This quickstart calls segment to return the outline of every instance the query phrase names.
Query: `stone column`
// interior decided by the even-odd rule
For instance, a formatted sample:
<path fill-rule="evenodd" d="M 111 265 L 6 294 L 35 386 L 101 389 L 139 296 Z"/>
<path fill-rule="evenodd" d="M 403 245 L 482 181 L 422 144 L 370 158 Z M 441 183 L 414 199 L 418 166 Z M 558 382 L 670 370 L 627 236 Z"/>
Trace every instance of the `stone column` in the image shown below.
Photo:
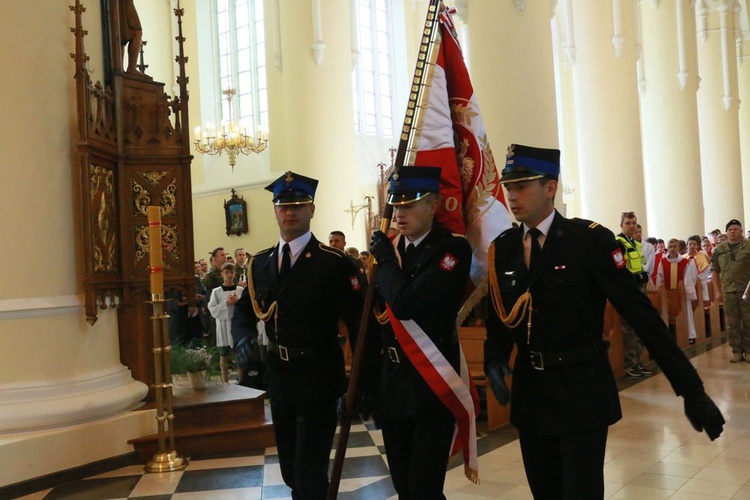
<path fill-rule="evenodd" d="M 572 21 L 572 6 L 570 1 L 564 1 L 557 4 L 555 16 L 551 25 L 555 67 L 555 77 L 558 112 L 558 121 L 561 155 L 561 184 L 562 193 L 559 197 L 561 202 L 564 206 L 566 217 L 580 217 L 582 212 L 576 119 L 574 89 L 575 37 Z"/>
<path fill-rule="evenodd" d="M 739 114 L 740 142 L 741 153 L 744 203 L 745 210 L 743 222 L 750 228 L 750 37 L 739 40 L 738 47 L 738 69 L 739 95 L 740 101 L 744 104 L 740 107 Z"/>
<path fill-rule="evenodd" d="M 351 186 L 358 186 L 357 167 L 350 160 L 357 157 L 353 130 L 351 33 L 349 19 L 349 3 L 335 0 L 311 0 L 303 2 L 277 1 L 276 6 L 280 26 L 278 54 L 274 54 L 276 73 L 273 77 L 273 86 L 269 85 L 270 119 L 274 135 L 281 144 L 273 153 L 271 167 L 279 175 L 288 169 L 321 180 L 316 195 L 316 213 L 312 227 L 318 238 L 326 238 L 331 230 L 346 230 L 351 227 L 350 215 L 343 211 L 349 208 L 350 199 L 361 200 L 365 193 L 351 193 Z M 325 221 L 325 228 L 315 225 L 318 220 Z"/>
<path fill-rule="evenodd" d="M 567 5 L 572 15 L 571 24 L 575 41 L 575 60 L 573 68 L 574 90 L 580 181 L 581 216 L 600 222 L 615 232 L 619 231 L 619 216 L 622 211 L 635 211 L 647 234 L 647 227 L 636 72 L 637 44 L 635 25 L 636 3 L 625 0 L 604 0 L 567 4 L 572 0 L 566 0 L 559 3 Z"/>
<path fill-rule="evenodd" d="M 467 2 L 464 21 L 468 29 L 469 58 L 468 63 L 474 88 L 488 135 L 498 162 L 502 159 L 508 144 L 515 143 L 547 148 L 558 148 L 558 137 L 553 52 L 550 27 L 551 11 L 550 3 L 542 1 L 486 1 L 482 2 Z"/>
<path fill-rule="evenodd" d="M 701 171 L 696 94 L 699 82 L 696 64 L 696 44 L 693 0 L 677 0 L 666 2 L 640 2 L 642 47 L 639 87 L 641 95 L 641 116 L 647 212 L 649 224 L 648 235 L 666 239 L 673 237 L 684 240 L 691 234 L 702 233 L 704 229 L 701 181 Z"/>
<path fill-rule="evenodd" d="M 735 16 L 732 10 L 740 5 L 733 0 L 723 0 L 713 1 L 699 0 L 696 7 L 698 38 L 698 57 L 701 79 L 701 86 L 698 92 L 698 106 L 703 192 L 706 229 L 719 228 L 723 230 L 725 224 L 729 219 L 742 217 L 744 213 L 738 113 L 739 103 L 738 94 L 735 34 L 734 30 Z"/>

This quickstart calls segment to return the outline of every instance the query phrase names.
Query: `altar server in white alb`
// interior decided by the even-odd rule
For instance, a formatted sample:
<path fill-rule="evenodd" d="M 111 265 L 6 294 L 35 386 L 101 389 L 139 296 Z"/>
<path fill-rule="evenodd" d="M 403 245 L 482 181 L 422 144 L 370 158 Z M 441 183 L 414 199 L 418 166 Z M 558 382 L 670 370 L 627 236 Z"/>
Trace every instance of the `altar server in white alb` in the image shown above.
<path fill-rule="evenodd" d="M 223 382 L 227 383 L 229 374 L 229 358 L 233 344 L 231 329 L 232 318 L 234 311 L 234 306 L 241 296 L 244 288 L 234 284 L 235 266 L 231 263 L 224 263 L 221 272 L 224 283 L 212 290 L 208 306 L 210 312 L 216 321 L 216 343 L 219 351 L 220 359 L 221 377 Z"/>
<path fill-rule="evenodd" d="M 686 257 L 679 253 L 679 241 L 673 238 L 668 241 L 667 254 L 660 260 L 658 269 L 656 282 L 657 288 L 663 285 L 668 290 L 678 290 L 678 286 L 684 286 L 686 300 L 685 304 L 690 343 L 695 343 L 696 336 L 696 332 L 693 314 L 697 301 L 696 283 L 698 279 L 698 271 L 696 261 Z"/>

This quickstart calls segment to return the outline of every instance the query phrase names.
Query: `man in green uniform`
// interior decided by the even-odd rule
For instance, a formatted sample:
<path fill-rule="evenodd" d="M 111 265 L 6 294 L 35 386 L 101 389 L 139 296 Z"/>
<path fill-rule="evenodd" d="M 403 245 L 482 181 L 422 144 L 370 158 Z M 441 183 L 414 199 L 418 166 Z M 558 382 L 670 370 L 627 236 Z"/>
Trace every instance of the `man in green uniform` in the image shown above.
<path fill-rule="evenodd" d="M 750 303 L 743 299 L 743 295 L 750 280 L 750 243 L 744 239 L 742 224 L 736 219 L 732 219 L 726 224 L 727 241 L 715 246 L 712 256 L 712 281 L 715 293 L 715 299 L 724 305 L 728 338 L 733 354 L 729 362 L 734 363 L 745 361 L 750 362 Z"/>

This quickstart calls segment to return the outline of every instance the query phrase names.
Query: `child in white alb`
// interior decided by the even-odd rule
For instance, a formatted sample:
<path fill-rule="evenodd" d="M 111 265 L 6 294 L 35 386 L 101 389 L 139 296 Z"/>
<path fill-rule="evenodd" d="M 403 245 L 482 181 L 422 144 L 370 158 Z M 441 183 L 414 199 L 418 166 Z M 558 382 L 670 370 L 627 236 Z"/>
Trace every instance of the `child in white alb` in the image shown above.
<path fill-rule="evenodd" d="M 235 265 L 231 263 L 224 263 L 221 272 L 223 281 L 222 285 L 213 289 L 208 305 L 208 309 L 216 321 L 216 342 L 220 357 L 221 379 L 227 384 L 229 375 L 229 358 L 233 344 L 231 332 L 231 321 L 234 310 L 234 305 L 242 295 L 243 288 L 234 284 L 235 270 Z"/>

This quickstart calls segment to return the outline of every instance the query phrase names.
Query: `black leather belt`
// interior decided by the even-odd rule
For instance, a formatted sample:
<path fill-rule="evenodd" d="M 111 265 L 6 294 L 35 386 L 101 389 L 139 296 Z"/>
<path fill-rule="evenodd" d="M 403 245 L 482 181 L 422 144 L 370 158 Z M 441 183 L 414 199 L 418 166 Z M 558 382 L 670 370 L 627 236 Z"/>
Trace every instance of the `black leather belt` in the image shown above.
<path fill-rule="evenodd" d="M 530 362 L 533 368 L 537 370 L 544 370 L 548 368 L 585 362 L 591 360 L 606 352 L 610 344 L 608 341 L 600 341 L 585 347 L 573 350 L 561 352 L 549 352 L 529 351 Z"/>
<path fill-rule="evenodd" d="M 293 359 L 309 358 L 318 356 L 322 352 L 324 351 L 324 345 L 319 345 L 304 347 L 293 347 L 276 344 L 269 340 L 267 347 L 269 352 L 272 352 L 278 354 L 279 358 L 284 361 L 289 361 Z"/>

